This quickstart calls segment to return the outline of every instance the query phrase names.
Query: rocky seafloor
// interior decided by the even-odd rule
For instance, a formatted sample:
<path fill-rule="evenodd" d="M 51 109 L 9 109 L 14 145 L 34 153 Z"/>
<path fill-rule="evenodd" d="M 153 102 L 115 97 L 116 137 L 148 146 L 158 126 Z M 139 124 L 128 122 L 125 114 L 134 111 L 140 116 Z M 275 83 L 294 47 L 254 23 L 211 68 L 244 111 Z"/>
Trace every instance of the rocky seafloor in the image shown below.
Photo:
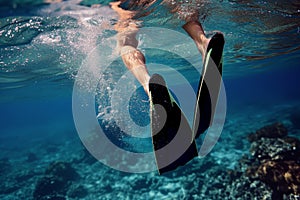
<path fill-rule="evenodd" d="M 41 143 L 34 145 L 26 151 L 3 149 L 1 153 L 0 166 L 0 199 L 19 199 L 62 200 L 67 199 L 71 200 L 80 199 L 165 199 L 222 199 L 293 200 L 300 199 L 300 151 L 299 130 L 297 126 L 300 121 L 297 113 L 293 115 L 286 111 L 278 113 L 270 120 L 257 120 L 254 126 L 250 120 L 245 120 L 241 117 L 237 120 L 227 120 L 222 137 L 211 153 L 206 157 L 199 159 L 195 159 L 186 165 L 172 172 L 160 175 L 156 172 L 141 174 L 132 174 L 118 171 L 110 168 L 99 162 L 90 155 L 81 144 L 76 135 L 71 139 L 63 143 Z M 262 119 L 266 116 L 257 115 L 255 119 Z M 232 116 L 228 119 L 238 119 Z"/>

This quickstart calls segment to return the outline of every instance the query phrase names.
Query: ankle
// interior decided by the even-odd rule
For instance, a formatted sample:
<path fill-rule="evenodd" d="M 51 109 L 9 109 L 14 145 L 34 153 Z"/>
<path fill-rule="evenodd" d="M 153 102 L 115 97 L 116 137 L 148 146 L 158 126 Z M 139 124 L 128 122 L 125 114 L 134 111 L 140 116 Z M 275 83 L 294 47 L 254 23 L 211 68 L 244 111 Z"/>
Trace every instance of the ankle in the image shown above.
<path fill-rule="evenodd" d="M 195 41 L 199 50 L 204 57 L 204 55 L 205 53 L 209 43 L 210 39 L 205 37 L 205 35 L 201 34 L 200 34 L 198 38 L 200 38 L 196 41 Z"/>
<path fill-rule="evenodd" d="M 206 37 L 203 29 L 201 25 L 198 21 L 188 21 L 183 27 L 183 28 L 190 36 L 194 41 L 196 44 L 198 49 L 202 55 L 203 57 L 206 51 L 207 46 L 209 42 L 209 39 L 207 38 Z"/>
<path fill-rule="evenodd" d="M 196 41 L 199 40 L 199 35 L 204 35 L 204 31 L 201 25 L 198 21 L 191 21 L 187 22 L 184 26 L 183 24 L 183 29 L 189 34 L 192 39 Z"/>

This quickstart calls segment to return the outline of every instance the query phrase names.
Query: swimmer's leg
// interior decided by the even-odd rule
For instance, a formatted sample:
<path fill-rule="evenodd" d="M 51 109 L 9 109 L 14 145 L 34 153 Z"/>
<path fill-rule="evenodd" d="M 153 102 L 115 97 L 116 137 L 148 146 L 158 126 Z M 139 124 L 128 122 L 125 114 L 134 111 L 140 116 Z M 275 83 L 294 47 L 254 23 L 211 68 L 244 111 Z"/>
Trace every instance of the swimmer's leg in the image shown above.
<path fill-rule="evenodd" d="M 117 50 L 121 55 L 123 61 L 125 65 L 132 73 L 144 88 L 145 92 L 149 95 L 149 81 L 150 77 L 147 69 L 145 63 L 145 58 L 141 51 L 137 50 L 138 42 L 136 36 L 138 29 L 137 23 L 133 20 L 133 16 L 135 15 L 134 11 L 123 10 L 120 6 L 121 1 L 116 2 L 111 2 L 110 5 L 113 10 L 119 15 L 119 21 L 115 24 L 114 29 L 118 32 L 117 37 Z"/>
<path fill-rule="evenodd" d="M 149 84 L 150 76 L 146 67 L 145 62 L 145 58 L 141 51 L 140 51 L 132 46 L 123 46 L 121 49 L 121 56 L 124 63 L 126 67 L 127 67 L 140 83 L 143 87 L 145 91 L 148 95 L 149 97 Z"/>
<path fill-rule="evenodd" d="M 152 140 L 155 158 L 156 158 L 157 169 L 160 174 L 174 170 L 180 166 L 184 165 L 198 155 L 195 141 L 193 139 L 193 133 L 190 127 L 187 119 L 172 96 L 163 78 L 159 75 L 155 74 L 150 77 L 145 64 L 145 58 L 141 51 L 137 50 L 136 32 L 130 32 L 129 31 L 118 35 L 118 44 L 123 61 L 126 66 L 143 86 L 150 99 L 150 109 Z M 172 140 L 177 141 L 175 146 L 169 145 Z"/>
<path fill-rule="evenodd" d="M 202 56 L 202 60 L 204 63 L 207 58 L 209 50 L 213 50 L 212 53 L 211 57 L 217 66 L 218 68 L 222 60 L 222 55 L 224 43 L 224 37 L 222 33 L 220 32 L 216 32 L 216 34 L 211 38 L 206 38 L 204 31 L 201 25 L 198 21 L 188 21 L 183 27 L 183 28 L 190 36 L 194 41 L 195 42 L 198 49 Z"/>
<path fill-rule="evenodd" d="M 205 53 L 210 40 L 211 39 L 206 38 L 204 31 L 201 25 L 198 21 L 188 21 L 183 27 L 183 28 L 190 36 L 194 41 L 196 43 L 197 47 L 201 54 L 204 61 L 205 55 Z"/>
<path fill-rule="evenodd" d="M 136 36 L 137 30 L 128 30 L 130 31 L 125 31 L 121 33 L 118 33 L 118 47 L 123 61 L 126 67 L 127 67 L 140 83 L 143 87 L 146 93 L 149 95 L 149 84 L 150 76 L 146 67 L 145 60 L 145 58 L 141 51 L 137 49 L 138 41 L 136 40 Z"/>
<path fill-rule="evenodd" d="M 130 11 L 126 11 L 120 8 L 118 2 L 111 4 L 113 9 L 120 15 L 120 21 L 115 25 L 115 29 L 118 31 L 117 40 L 117 51 L 120 52 L 122 58 L 125 65 L 129 69 L 144 88 L 150 99 L 151 127 L 153 147 L 155 154 L 157 168 L 160 174 L 166 172 L 171 171 L 182 165 L 184 165 L 198 155 L 195 141 L 193 139 L 193 133 L 185 116 L 172 96 L 165 82 L 161 76 L 154 74 L 151 79 L 145 64 L 145 58 L 141 51 L 137 50 L 138 42 L 136 36 L 138 29 L 133 22 Z M 168 144 L 172 142 L 172 146 Z M 175 146 L 173 141 L 173 140 L 175 140 Z"/>
<path fill-rule="evenodd" d="M 186 23 L 183 27 L 195 42 L 202 56 L 203 65 L 202 70 L 201 76 L 198 87 L 197 97 L 197 101 L 195 107 L 193 129 L 193 133 L 196 138 L 201 134 L 207 130 L 212 124 L 218 99 L 221 81 L 222 81 L 222 64 L 223 60 L 222 58 L 224 43 L 224 37 L 222 33 L 218 32 L 210 39 L 206 38 L 204 31 L 201 25 L 198 21 L 191 21 Z"/>

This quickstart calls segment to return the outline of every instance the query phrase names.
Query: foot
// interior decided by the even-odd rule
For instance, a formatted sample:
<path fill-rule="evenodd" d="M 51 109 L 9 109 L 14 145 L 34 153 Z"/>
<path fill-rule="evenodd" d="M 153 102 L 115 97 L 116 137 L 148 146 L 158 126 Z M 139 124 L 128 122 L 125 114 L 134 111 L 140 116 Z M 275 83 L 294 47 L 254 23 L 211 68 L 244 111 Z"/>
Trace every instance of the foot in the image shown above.
<path fill-rule="evenodd" d="M 200 52 L 202 56 L 202 60 L 204 61 L 205 59 L 208 45 L 211 39 L 210 38 L 206 38 L 205 35 L 200 34 L 199 39 L 200 37 L 200 42 L 196 41 L 195 40 L 198 49 Z"/>

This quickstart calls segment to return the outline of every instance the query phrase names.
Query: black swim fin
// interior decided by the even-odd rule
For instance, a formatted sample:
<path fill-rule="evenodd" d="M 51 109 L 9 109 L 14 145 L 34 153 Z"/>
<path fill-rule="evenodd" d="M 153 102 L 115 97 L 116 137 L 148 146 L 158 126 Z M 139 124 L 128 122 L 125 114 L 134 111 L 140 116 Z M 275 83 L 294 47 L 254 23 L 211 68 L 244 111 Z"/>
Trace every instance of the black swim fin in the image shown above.
<path fill-rule="evenodd" d="M 211 126 L 214 116 L 219 94 L 222 77 L 223 60 L 222 55 L 223 57 L 223 50 L 225 42 L 224 37 L 222 33 L 217 32 L 211 39 L 209 43 L 203 64 L 202 72 L 199 84 L 198 86 L 197 99 L 195 107 L 193 129 L 193 133 L 196 139 L 203 133 Z"/>
<path fill-rule="evenodd" d="M 153 146 L 158 170 L 160 174 L 173 170 L 180 166 L 184 165 L 198 155 L 198 154 L 192 131 L 185 116 L 173 98 L 169 91 L 163 78 L 159 74 L 154 74 L 151 78 L 149 83 L 150 97 L 151 126 Z"/>

